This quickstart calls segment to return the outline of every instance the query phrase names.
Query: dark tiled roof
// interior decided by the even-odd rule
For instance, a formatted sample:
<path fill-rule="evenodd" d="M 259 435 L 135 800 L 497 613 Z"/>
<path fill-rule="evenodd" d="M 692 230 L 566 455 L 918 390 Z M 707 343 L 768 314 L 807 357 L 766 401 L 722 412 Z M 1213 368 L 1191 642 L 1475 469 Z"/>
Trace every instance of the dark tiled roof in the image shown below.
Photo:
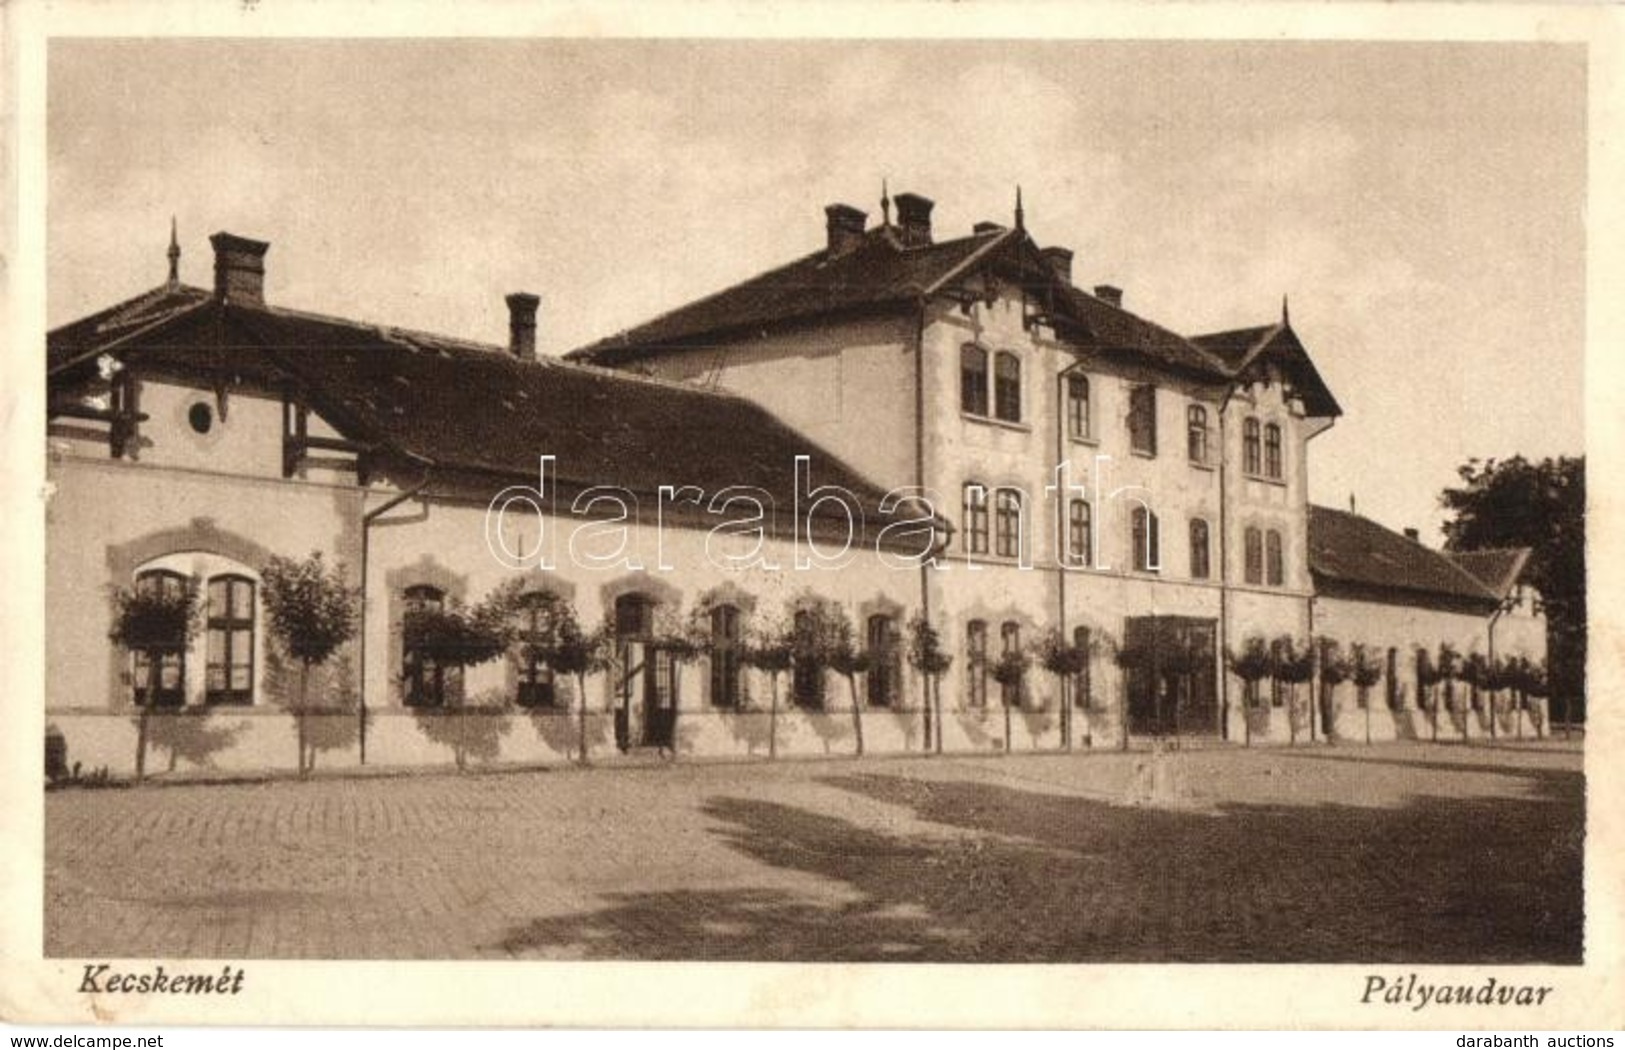
<path fill-rule="evenodd" d="M 1222 377 L 1228 374 L 1222 362 L 1191 341 L 1076 287 L 1063 285 L 1064 295 L 1060 304 L 1066 316 L 1082 326 L 1091 341 L 1104 349 L 1124 351 L 1147 357 L 1161 364 L 1212 377 Z"/>
<path fill-rule="evenodd" d="M 1223 361 L 1227 367 L 1234 369 L 1240 367 L 1250 355 L 1256 349 L 1269 337 L 1280 331 L 1280 325 L 1265 325 L 1195 336 L 1190 340 L 1199 347 Z"/>
<path fill-rule="evenodd" d="M 1443 554 L 1356 514 L 1315 505 L 1310 506 L 1309 539 L 1310 567 L 1318 586 L 1326 582 L 1385 592 L 1401 592 L 1483 604 L 1487 611 L 1497 599 L 1481 582 Z"/>
<path fill-rule="evenodd" d="M 51 331 L 47 339 L 47 372 L 55 373 L 89 354 L 94 355 L 152 325 L 162 323 L 199 306 L 210 298 L 209 291 L 184 284 L 172 285 L 165 284 Z"/>
<path fill-rule="evenodd" d="M 989 227 L 972 236 L 925 245 L 903 247 L 892 227 L 878 226 L 868 231 L 859 247 L 833 257 L 824 249 L 566 355 L 570 359 L 613 365 L 675 347 L 689 348 L 732 333 L 861 309 L 914 303 L 983 259 L 1020 266 L 1026 277 L 1050 272 L 1024 231 Z M 1223 375 L 1222 364 L 1182 337 L 1079 289 L 1048 278 L 1056 295 L 1055 308 L 1062 321 L 1075 323 L 1099 348 L 1148 356 L 1161 363 L 1211 376 Z"/>
<path fill-rule="evenodd" d="M 1195 336 L 1191 341 L 1222 362 L 1228 374 L 1243 380 L 1250 378 L 1247 374 L 1261 362 L 1270 361 L 1278 365 L 1287 382 L 1303 400 L 1306 411 L 1312 416 L 1325 417 L 1341 415 L 1341 409 L 1293 329 L 1286 322 Z"/>
<path fill-rule="evenodd" d="M 506 479 L 535 484 L 540 455 L 554 455 L 560 482 L 622 486 L 644 496 L 664 485 L 695 485 L 711 495 L 729 486 L 754 486 L 769 492 L 787 528 L 795 497 L 795 456 L 810 455 L 812 484 L 838 484 L 857 494 L 871 523 L 885 523 L 877 509 L 883 490 L 757 405 L 735 395 L 552 360 L 522 361 L 498 346 L 272 308 L 223 305 L 210 300 L 199 309 L 125 347 L 133 359 L 170 371 L 191 369 L 208 376 L 225 367 L 250 375 L 278 374 L 293 379 L 315 407 L 351 438 L 452 468 L 484 472 Z"/>
<path fill-rule="evenodd" d="M 1528 548 L 1511 548 L 1507 549 L 1489 549 L 1460 552 L 1446 552 L 1447 557 L 1482 583 L 1486 588 L 1499 597 L 1506 597 L 1520 580 L 1531 552 Z"/>
<path fill-rule="evenodd" d="M 912 302 L 980 253 L 1007 238 L 1012 231 L 996 230 L 939 243 L 903 248 L 888 226 L 871 229 L 857 247 L 834 257 L 822 250 L 678 308 L 638 326 L 569 353 L 567 358 L 610 364 L 665 347 L 703 345 L 704 337 L 840 312 Z"/>

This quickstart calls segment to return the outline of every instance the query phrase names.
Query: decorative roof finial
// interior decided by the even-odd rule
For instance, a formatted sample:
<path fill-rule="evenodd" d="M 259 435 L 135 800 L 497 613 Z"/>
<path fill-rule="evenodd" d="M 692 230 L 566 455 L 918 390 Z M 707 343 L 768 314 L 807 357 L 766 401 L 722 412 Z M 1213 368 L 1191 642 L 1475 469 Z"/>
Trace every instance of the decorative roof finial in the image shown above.
<path fill-rule="evenodd" d="M 1350 513 L 1357 513 L 1357 505 L 1355 493 L 1350 492 L 1349 497 L 1349 507 Z"/>
<path fill-rule="evenodd" d="M 1014 214 L 1015 228 L 1024 232 L 1024 211 L 1022 201 L 1022 193 L 1019 183 L 1016 188 L 1015 210 Z"/>
<path fill-rule="evenodd" d="M 167 254 L 169 262 L 168 283 L 172 288 L 179 285 L 179 263 L 181 252 L 178 243 L 176 220 L 172 214 L 171 231 L 171 239 Z"/>
<path fill-rule="evenodd" d="M 1290 328 L 1290 320 L 1287 294 L 1283 294 L 1282 306 L 1281 325 L 1284 328 Z"/>
<path fill-rule="evenodd" d="M 883 175 L 881 204 L 882 212 L 882 226 L 890 226 L 891 222 L 890 215 L 891 205 L 891 201 L 887 184 L 887 179 Z"/>

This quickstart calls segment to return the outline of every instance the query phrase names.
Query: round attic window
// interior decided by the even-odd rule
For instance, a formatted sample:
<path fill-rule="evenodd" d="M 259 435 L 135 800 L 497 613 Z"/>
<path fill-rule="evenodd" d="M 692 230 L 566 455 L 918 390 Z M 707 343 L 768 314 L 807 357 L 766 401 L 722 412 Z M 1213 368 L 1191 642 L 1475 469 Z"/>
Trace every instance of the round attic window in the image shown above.
<path fill-rule="evenodd" d="M 188 412 L 188 420 L 192 429 L 200 435 L 209 433 L 213 425 L 213 410 L 207 403 L 199 402 L 192 405 Z"/>

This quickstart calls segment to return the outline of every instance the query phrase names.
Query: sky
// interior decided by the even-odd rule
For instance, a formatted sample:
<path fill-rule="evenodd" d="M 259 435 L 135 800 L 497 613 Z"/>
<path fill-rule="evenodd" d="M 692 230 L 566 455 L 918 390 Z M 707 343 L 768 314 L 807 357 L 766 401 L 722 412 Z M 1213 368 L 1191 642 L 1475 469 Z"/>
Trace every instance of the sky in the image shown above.
<path fill-rule="evenodd" d="M 267 299 L 278 305 L 504 343 L 507 291 L 541 294 L 540 350 L 559 354 L 821 247 L 825 204 L 845 201 L 878 216 L 881 184 L 934 198 L 937 236 L 958 236 L 982 218 L 1009 223 L 1017 183 L 1037 241 L 1073 248 L 1075 281 L 1124 287 L 1127 308 L 1185 335 L 1273 322 L 1288 294 L 1293 324 L 1346 413 L 1310 447 L 1311 498 L 1438 537 L 1438 495 L 1466 459 L 1582 453 L 1586 163 L 1586 55 L 1577 45 L 1324 42 L 470 40 L 54 40 L 48 53 L 48 323 L 53 327 L 162 282 L 171 215 L 180 228 L 183 279 L 206 287 L 212 281 L 208 235 L 221 229 L 269 241 Z"/>

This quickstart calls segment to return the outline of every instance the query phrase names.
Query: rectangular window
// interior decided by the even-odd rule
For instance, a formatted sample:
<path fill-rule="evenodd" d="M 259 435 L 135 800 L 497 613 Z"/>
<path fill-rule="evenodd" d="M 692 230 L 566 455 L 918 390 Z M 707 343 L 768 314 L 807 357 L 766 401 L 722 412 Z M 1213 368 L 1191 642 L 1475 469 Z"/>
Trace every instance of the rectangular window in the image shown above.
<path fill-rule="evenodd" d="M 1092 516 L 1090 504 L 1082 499 L 1073 499 L 1069 507 L 1068 530 L 1068 563 L 1075 566 L 1088 566 L 1092 564 Z"/>
<path fill-rule="evenodd" d="M 1021 493 L 1016 489 L 998 489 L 995 494 L 995 552 L 999 557 L 1018 558 L 1021 553 L 1022 513 Z"/>
<path fill-rule="evenodd" d="M 713 608 L 711 615 L 711 638 L 710 671 L 711 701 L 714 706 L 731 708 L 738 706 L 740 699 L 741 635 L 739 609 L 732 605 L 720 605 Z"/>
<path fill-rule="evenodd" d="M 961 408 L 964 413 L 986 417 L 989 413 L 988 390 L 988 356 L 987 351 L 973 344 L 966 344 L 961 351 Z"/>
<path fill-rule="evenodd" d="M 1282 435 L 1280 427 L 1272 423 L 1264 426 L 1264 471 L 1266 476 L 1275 480 L 1283 479 Z"/>
<path fill-rule="evenodd" d="M 974 554 L 987 554 L 989 547 L 989 533 L 988 494 L 986 488 L 975 482 L 965 485 L 964 494 L 964 542 L 966 552 Z"/>
<path fill-rule="evenodd" d="M 1282 534 L 1275 530 L 1270 530 L 1266 535 L 1266 568 L 1267 584 L 1271 586 L 1281 586 L 1284 582 L 1284 563 Z"/>
<path fill-rule="evenodd" d="M 1244 583 L 1258 585 L 1263 583 L 1263 541 L 1261 531 L 1255 527 L 1249 527 L 1244 532 Z"/>
<path fill-rule="evenodd" d="M 1209 462 L 1207 413 L 1205 407 L 1198 405 L 1188 406 L 1188 458 L 1191 463 L 1206 466 Z"/>
<path fill-rule="evenodd" d="M 1001 352 L 995 357 L 995 414 L 998 419 L 1008 422 L 1020 422 L 1022 417 L 1021 408 L 1021 379 L 1019 359 L 1013 353 Z"/>
<path fill-rule="evenodd" d="M 1209 534 L 1208 523 L 1203 519 L 1197 518 L 1190 521 L 1190 573 L 1193 579 L 1207 579 L 1211 576 Z"/>
<path fill-rule="evenodd" d="M 1142 506 L 1137 506 L 1131 513 L 1132 563 L 1135 570 L 1150 572 L 1160 571 L 1160 526 L 1158 517 Z"/>
<path fill-rule="evenodd" d="M 1001 625 L 1001 638 L 1002 654 L 1007 655 L 1019 653 L 1021 648 L 1020 625 L 1012 621 L 1007 621 Z M 1019 705 L 1021 697 L 1021 686 L 1019 682 L 1000 682 L 1001 702 L 1005 707 L 1015 707 Z"/>
<path fill-rule="evenodd" d="M 867 646 L 871 664 L 866 676 L 866 694 L 868 703 L 874 706 L 890 706 L 899 693 L 901 681 L 901 648 L 895 623 L 890 616 L 878 614 L 869 618 L 867 626 Z"/>
<path fill-rule="evenodd" d="M 1070 375 L 1067 379 L 1067 415 L 1069 436 L 1078 439 L 1088 439 L 1091 435 L 1091 421 L 1089 380 L 1083 375 Z"/>
<path fill-rule="evenodd" d="M 987 690 L 987 624 L 983 621 L 977 620 L 967 623 L 966 644 L 966 669 L 967 681 L 966 698 L 969 706 L 979 708 L 986 706 Z"/>
<path fill-rule="evenodd" d="M 1136 452 L 1154 456 L 1157 451 L 1156 418 L 1156 390 L 1154 386 L 1143 384 L 1131 388 L 1129 422 L 1131 449 Z"/>
<path fill-rule="evenodd" d="M 1246 474 L 1259 475 L 1262 471 L 1262 464 L 1260 426 L 1258 419 L 1248 416 L 1243 422 L 1243 469 Z"/>

